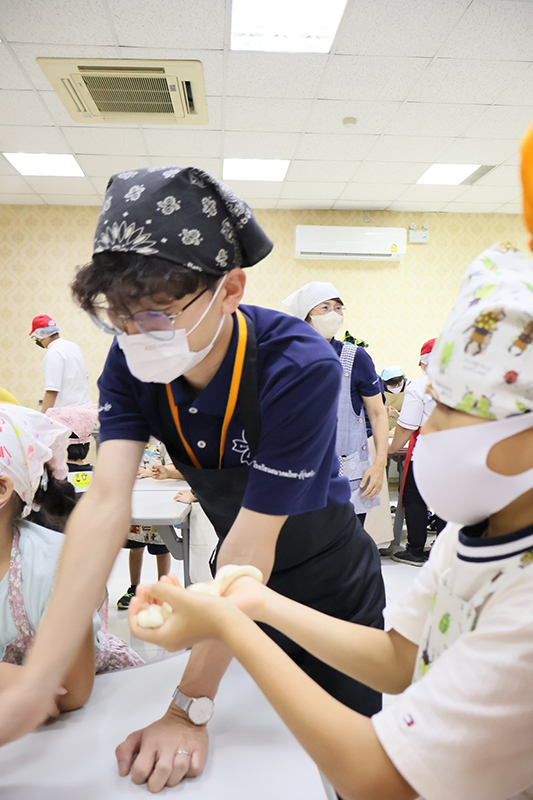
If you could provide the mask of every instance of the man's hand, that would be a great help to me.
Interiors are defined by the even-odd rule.
[[[381,464],[377,464],[375,463],[367,469],[361,481],[360,487],[361,491],[361,496],[371,498],[379,495],[383,484],[384,468]]]
[[[118,746],[115,751],[120,775],[125,778],[131,770],[131,778],[134,784],[148,783],[149,792],[159,792],[166,786],[173,787],[180,783],[183,778],[192,778],[201,774],[206,763],[208,752],[208,735],[206,727],[194,725],[188,718],[183,711],[172,704],[163,717],[145,728],[130,734],[125,741]]]

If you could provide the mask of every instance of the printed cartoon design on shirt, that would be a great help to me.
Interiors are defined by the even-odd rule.
[[[521,356],[533,341],[533,320],[524,325],[522,332],[509,348],[510,353],[515,356]]]
[[[477,355],[483,352],[488,346],[492,336],[497,327],[497,323],[506,317],[502,307],[499,307],[492,310],[488,310],[483,312],[476,318],[475,322],[464,331],[465,333],[473,327],[473,331],[465,346],[465,352]]]
[[[72,477],[72,482],[75,487],[82,488],[86,488],[90,485],[91,481],[91,472],[75,472]]]
[[[232,451],[236,453],[240,454],[240,460],[241,464],[251,465],[253,460],[251,452],[247,441],[245,436],[245,432],[243,429],[242,434],[240,439],[233,439],[232,444]]]

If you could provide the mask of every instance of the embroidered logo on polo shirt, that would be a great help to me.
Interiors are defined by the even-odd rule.
[[[110,411],[112,407],[112,404],[108,403],[105,403],[105,404],[99,407],[98,409],[98,413]]]
[[[411,727],[416,723],[411,715],[408,715],[402,718],[407,727]]]
[[[304,470],[300,470],[300,472],[295,472],[291,470],[286,470],[284,471],[269,467],[261,463],[261,464],[254,460],[252,463],[252,467],[257,470],[271,474],[280,477],[303,480],[313,477],[316,473],[312,470],[308,471]]]
[[[240,439],[234,439],[233,442],[232,451],[240,454],[240,460],[241,464],[252,465],[252,455],[247,441],[245,437],[245,432],[243,429],[242,434]]]

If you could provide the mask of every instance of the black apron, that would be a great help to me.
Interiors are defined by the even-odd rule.
[[[376,546],[357,520],[352,503],[343,504],[331,503],[322,509],[291,516],[284,523],[278,538],[273,569],[267,586],[283,595],[335,617],[375,627],[383,627],[383,611],[385,600],[379,555]],[[158,386],[159,406],[165,445],[174,466],[183,474],[215,529],[219,542],[211,561],[211,568],[214,575],[219,548],[239,513],[247,486],[250,466],[217,469],[198,469],[192,464],[176,428],[165,387],[162,383]],[[381,709],[381,696],[318,661],[278,632],[266,626],[262,626],[283,649],[329,692],[347,705],[369,716]],[[257,346],[254,327],[250,319],[244,314],[247,327],[247,341],[236,409],[243,424],[252,457],[258,452],[261,426],[260,420],[257,375]]]

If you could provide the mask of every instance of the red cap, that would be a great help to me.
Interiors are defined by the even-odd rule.
[[[47,315],[42,314],[35,317],[32,322],[32,329],[29,335],[32,336],[35,331],[40,328],[45,328],[51,326],[56,326],[56,324],[52,318]]]
[[[422,346],[420,352],[420,356],[426,355],[431,353],[436,341],[436,337],[425,342]],[[419,361],[419,366],[421,366],[423,362]]]

